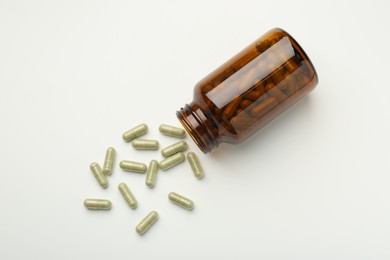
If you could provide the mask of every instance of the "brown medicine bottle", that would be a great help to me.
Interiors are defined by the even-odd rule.
[[[297,42],[284,30],[276,28],[269,31],[203,79],[195,87],[193,101],[177,112],[177,117],[198,146],[206,154],[223,142],[235,144],[240,143],[291,106],[315,87],[319,81],[313,65],[306,54]]]

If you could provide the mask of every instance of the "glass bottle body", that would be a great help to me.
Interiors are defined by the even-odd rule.
[[[206,153],[217,147],[221,142],[237,144],[243,141],[291,106],[315,87],[318,82],[317,74],[310,60],[298,43],[287,33],[277,28],[269,31],[203,79],[195,87],[193,101],[177,112],[177,116],[187,131],[202,151]]]

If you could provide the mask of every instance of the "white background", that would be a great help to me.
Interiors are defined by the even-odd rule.
[[[390,259],[390,122],[389,49],[390,3],[385,1],[214,1],[42,1],[10,1],[0,0],[0,259],[344,259]],[[163,136],[157,130],[160,123],[179,125],[174,112],[192,100],[193,87],[199,80],[268,30],[279,26],[292,34],[308,53],[317,70],[320,82],[312,93],[256,134],[247,142],[239,146],[223,145],[209,155],[202,155],[191,139],[187,137],[190,149],[198,153],[206,173],[205,180],[196,180],[187,162],[167,172],[160,171],[155,189],[145,187],[143,175],[122,172],[117,166],[106,190],[100,188],[89,170],[89,164],[94,161],[103,162],[106,147],[113,146],[118,150],[117,161],[125,159],[147,162],[152,159],[162,159],[159,151],[138,152],[120,138],[123,132],[141,122],[148,123],[150,131],[144,138],[157,138],[164,147],[176,139]],[[108,212],[87,211],[82,204],[86,196],[111,199],[114,207]],[[158,210],[161,219],[143,236],[139,236],[134,230],[137,223],[151,210]],[[194,199],[196,206],[191,213],[171,204],[166,197],[172,190]],[[139,201],[137,210],[129,209],[116,188],[119,182],[127,182]]]

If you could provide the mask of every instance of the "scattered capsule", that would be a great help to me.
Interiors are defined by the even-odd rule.
[[[130,208],[135,209],[137,206],[137,201],[136,199],[128,187],[125,183],[120,183],[118,186],[118,188],[123,197],[129,206]]]
[[[141,139],[136,139],[132,141],[132,145],[135,149],[140,150],[157,150],[159,147],[159,143],[157,140]]]
[[[160,169],[164,170],[164,171],[169,169],[184,161],[185,159],[185,155],[181,152],[179,152],[159,162],[159,165]]]
[[[158,213],[155,211],[151,211],[136,227],[136,232],[141,235],[145,233],[157,220],[158,218]]]
[[[196,177],[199,179],[202,179],[204,176],[204,172],[201,166],[197,156],[194,152],[189,152],[187,155],[187,159],[190,165],[195,176]]]
[[[103,169],[103,173],[106,175],[111,175],[112,173],[115,161],[116,153],[115,149],[111,147],[109,147],[106,151],[105,161],[104,162]]]
[[[90,169],[98,182],[99,183],[101,187],[106,188],[108,187],[108,182],[106,176],[104,175],[102,170],[99,164],[95,162],[94,162],[90,164]]]
[[[162,156],[166,158],[179,152],[182,152],[188,149],[188,146],[186,142],[184,141],[180,141],[178,142],[173,144],[161,150],[161,152]]]
[[[141,124],[125,132],[122,136],[125,141],[127,141],[127,142],[139,137],[147,133],[148,129],[147,125],[145,124]]]
[[[84,205],[87,209],[94,210],[107,210],[111,209],[112,204],[111,203],[109,200],[103,199],[91,199],[89,198],[84,200]]]
[[[120,162],[120,168],[125,171],[135,172],[140,173],[145,173],[147,168],[146,164],[138,162],[130,161],[129,161],[124,160]]]
[[[183,208],[188,210],[192,210],[194,208],[194,204],[193,201],[185,197],[174,192],[170,192],[168,196],[169,200],[175,204]]]
[[[146,176],[145,184],[149,187],[152,188],[155,186],[156,182],[157,173],[159,164],[158,163],[156,160],[151,160],[147,169]]]
[[[159,131],[163,134],[168,136],[180,138],[185,138],[186,134],[185,130],[180,128],[164,124],[161,124],[159,127]]]

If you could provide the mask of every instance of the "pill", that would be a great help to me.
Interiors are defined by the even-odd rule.
[[[234,114],[238,106],[240,105],[241,101],[241,97],[237,97],[239,98],[236,98],[232,101],[231,101],[229,105],[228,104],[224,110],[223,115],[226,117],[224,118],[230,119]]]
[[[199,179],[201,179],[204,177],[204,173],[202,168],[199,162],[197,155],[193,152],[189,152],[187,155],[187,159],[190,165],[195,176],[196,177]]]
[[[185,159],[185,155],[181,152],[179,152],[159,162],[159,168],[165,171],[184,161]]]
[[[291,73],[297,69],[297,67],[294,61],[295,60],[291,60],[291,59],[285,62],[285,66],[289,72],[290,73]]]
[[[297,75],[296,71],[294,74],[287,75],[285,79],[279,82],[276,86],[288,96],[292,95],[296,93],[298,89],[298,85],[297,84],[295,75]]]
[[[159,127],[159,131],[163,134],[168,136],[180,138],[185,138],[186,134],[185,130],[180,128],[164,124],[161,124]]]
[[[94,210],[107,210],[111,209],[112,204],[111,203],[109,200],[103,199],[93,199],[89,198],[84,200],[84,205],[87,209]]]
[[[271,77],[272,79],[276,86],[279,82],[280,82],[284,80],[286,76],[286,74],[285,76],[283,70],[279,70],[274,72],[271,74]]]
[[[162,156],[166,158],[179,152],[182,152],[188,149],[188,146],[186,142],[184,141],[180,141],[178,142],[173,144],[161,150],[161,152]]]
[[[242,114],[232,118],[230,121],[231,125],[237,130],[241,131],[246,129],[256,122],[257,120],[256,118],[248,116],[244,116]]]
[[[244,109],[250,106],[253,102],[249,100],[245,99],[241,101],[240,106],[241,109]]]
[[[159,166],[157,161],[155,160],[151,160],[147,169],[145,183],[148,187],[152,188],[154,187],[156,183],[156,179],[157,175],[158,167]]]
[[[106,154],[103,167],[103,173],[106,175],[111,175],[112,173],[113,168],[115,160],[116,154],[116,152],[114,148],[110,147],[106,150]]]
[[[159,147],[159,143],[157,140],[143,139],[136,139],[132,141],[132,145],[135,149],[140,150],[157,150]]]
[[[130,161],[129,161],[124,160],[120,162],[120,168],[125,171],[135,172],[140,173],[145,173],[147,168],[146,164],[138,162]]]
[[[108,187],[108,182],[106,176],[104,175],[102,170],[99,164],[95,162],[94,162],[90,164],[90,169],[98,182],[99,183],[101,187],[106,188]]]
[[[135,209],[137,206],[137,201],[133,194],[132,193],[129,188],[125,183],[120,183],[118,186],[118,188],[123,197],[129,206],[130,208]]]
[[[158,213],[155,211],[151,211],[136,227],[136,232],[141,235],[145,233],[157,220],[158,218]]]
[[[146,133],[147,133],[148,128],[146,124],[141,124],[125,132],[122,136],[125,141],[130,141],[143,135]]]
[[[259,118],[269,111],[270,110],[277,105],[277,101],[274,97],[270,97],[266,99],[258,104],[255,105],[251,111],[251,115],[255,117]]]
[[[235,131],[235,130],[232,125],[231,126],[230,120],[227,119],[223,117],[222,120],[222,127],[226,129],[231,133],[234,133]],[[215,126],[214,125],[209,128],[213,130],[210,131],[214,131],[217,129],[213,129],[211,128]]]
[[[219,85],[236,72],[237,72],[237,69],[232,67],[226,67],[222,70],[220,70],[214,71],[213,75],[207,83],[208,83],[214,87],[219,87]]]
[[[261,94],[261,92],[257,90],[254,90],[250,91],[243,97],[250,100],[255,101],[260,98]]]
[[[175,204],[183,208],[188,210],[192,210],[194,208],[194,204],[193,201],[185,197],[174,192],[170,192],[168,196],[169,200]]]
[[[271,83],[270,83],[266,85],[265,89],[269,95],[270,95],[276,98],[279,103],[283,102],[287,97],[279,88],[275,87],[275,85]]]

